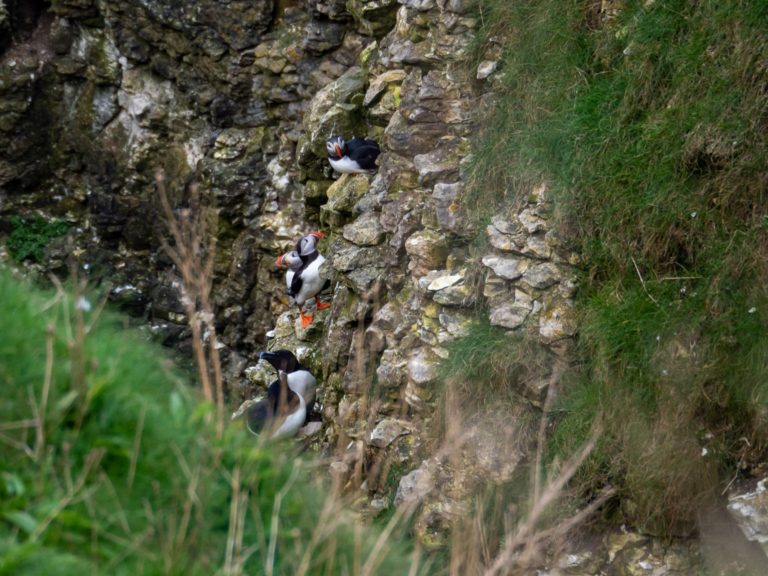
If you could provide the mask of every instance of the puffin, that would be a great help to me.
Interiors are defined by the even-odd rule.
[[[267,398],[250,406],[247,411],[246,425],[251,434],[258,435],[265,431],[269,432],[272,439],[282,439],[294,436],[303,425],[306,419],[306,404],[304,398],[292,390],[288,383],[288,374],[282,370],[278,370],[278,378],[269,386]]]
[[[326,282],[319,274],[320,265],[326,260],[317,250],[316,245],[318,241],[324,237],[323,233],[318,231],[301,237],[297,243],[295,251],[299,256],[302,262],[302,266],[295,270],[289,270],[286,275],[286,281],[288,285],[288,275],[291,274],[290,283],[287,293],[294,299],[299,310],[302,326],[305,330],[313,320],[313,316],[304,314],[303,305],[309,298],[315,298],[317,310],[328,309],[331,305],[320,300],[318,295],[325,286]],[[277,264],[282,260],[278,258]]]
[[[316,379],[307,368],[300,364],[300,363],[293,353],[288,350],[280,349],[280,350],[260,352],[259,358],[269,363],[278,371],[284,371],[287,375],[287,385],[293,392],[303,397],[308,410],[313,405],[316,393]]]
[[[354,138],[347,142],[340,136],[331,136],[326,143],[326,147],[330,164],[336,172],[343,174],[374,174],[377,168],[375,161],[380,153],[380,146],[373,140]]]

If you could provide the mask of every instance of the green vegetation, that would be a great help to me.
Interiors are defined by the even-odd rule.
[[[63,221],[47,221],[40,217],[25,219],[18,216],[10,216],[12,231],[7,242],[8,249],[13,257],[18,261],[28,259],[39,262],[43,259],[45,249],[53,238],[66,234],[69,228],[69,224]]]
[[[215,410],[203,402],[159,350],[122,326],[120,319],[103,313],[96,323],[95,312],[77,312],[65,294],[40,294],[0,270],[0,323],[4,336],[0,345],[0,384],[4,392],[0,415],[0,575],[98,573],[123,574],[361,574],[367,563],[371,573],[407,574],[412,558],[391,534],[360,526],[326,487],[308,479],[312,464],[297,459],[290,444],[262,445],[238,426],[229,426],[218,439],[211,418]]]
[[[545,181],[554,199],[558,225],[585,259],[578,302],[581,314],[580,352],[581,376],[561,397],[559,427],[550,450],[555,457],[570,454],[584,441],[595,419],[602,419],[603,433],[599,445],[577,477],[578,487],[587,495],[608,484],[618,488],[619,518],[664,536],[691,531],[697,510],[738,471],[768,456],[768,333],[765,328],[768,317],[768,126],[765,112],[768,107],[768,4],[757,2],[690,2],[683,0],[629,1],[623,3],[481,0],[482,36],[504,38],[497,103],[475,152],[475,205],[497,207],[525,198],[533,186]]]

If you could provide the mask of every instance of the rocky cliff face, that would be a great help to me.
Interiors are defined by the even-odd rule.
[[[537,407],[567,370],[575,328],[572,310],[577,255],[569,253],[550,223],[551,207],[544,183],[480,226],[468,193],[467,170],[472,130],[491,100],[495,67],[493,46],[478,70],[470,70],[466,60],[477,22],[469,0],[203,0],[189,4],[162,0],[56,0],[37,3],[22,25],[21,3],[0,3],[0,31],[16,31],[0,56],[0,131],[8,144],[0,150],[0,233],[8,237],[34,217],[62,220],[70,224],[70,235],[53,238],[31,270],[64,273],[69,255],[75,255],[83,273],[111,286],[111,299],[147,321],[166,343],[183,348],[189,342],[178,272],[160,247],[163,229],[155,180],[155,169],[164,169],[174,207],[190,206],[190,183],[198,183],[206,207],[215,209],[217,245],[214,297],[230,395],[235,402],[252,393],[261,376],[255,353],[264,347],[289,347],[320,376],[323,425],[314,427],[316,444],[338,454],[330,470],[343,483],[362,490],[372,512],[396,503],[424,503],[419,529],[423,539],[437,544],[475,482],[508,480],[529,447],[512,441],[520,430],[507,414],[469,427],[459,462],[428,453],[423,425],[432,419],[439,363],[448,353],[446,346],[481,318],[525,341],[537,362],[516,359],[520,397]],[[273,262],[302,233],[319,226],[330,237],[321,244],[333,293],[331,310],[317,312],[315,322],[303,331],[283,292],[283,279]],[[325,158],[325,139],[333,134],[375,137],[383,146],[377,175],[334,177]],[[10,223],[11,214],[27,219]]]
[[[487,106],[495,67],[491,59],[472,71],[466,62],[477,21],[466,0],[416,0],[204,1],[191,4],[162,1],[55,0],[49,5],[40,1],[22,24],[21,4],[5,2],[6,24],[15,24],[14,42],[5,49],[0,74],[1,128],[10,145],[0,152],[1,213],[67,221],[72,233],[52,240],[32,268],[62,274],[72,253],[90,278],[111,283],[111,298],[148,321],[165,342],[183,347],[188,341],[178,273],[159,245],[164,231],[155,182],[155,169],[164,169],[174,207],[189,206],[192,181],[203,191],[203,204],[217,211],[217,251],[214,290],[218,323],[232,398],[251,393],[238,379],[267,341],[266,334],[276,325],[276,345],[297,349],[323,380],[325,445],[353,442],[334,470],[348,482],[352,472],[395,457],[402,471],[416,467],[415,448],[422,444],[412,420],[430,419],[439,360],[447,355],[446,344],[463,335],[484,308],[491,323],[531,338],[547,359],[540,370],[527,370],[521,393],[540,404],[549,382],[562,372],[573,327],[568,315],[575,286],[568,268],[572,261],[547,223],[549,205],[542,185],[510,212],[496,215],[485,233],[490,247],[480,254],[470,246],[481,232],[466,200],[466,168],[476,114]],[[306,332],[295,326],[274,261],[301,233],[319,225],[331,238],[320,248],[328,257],[334,304]],[[335,178],[325,158],[325,139],[332,134],[370,136],[382,142],[377,175]],[[5,222],[2,232],[12,234],[25,221]],[[386,498],[385,487],[370,486],[371,497]]]

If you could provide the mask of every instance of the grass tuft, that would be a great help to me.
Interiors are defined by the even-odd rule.
[[[768,310],[768,226],[768,134],[765,111],[768,107],[768,11],[759,3],[664,0],[616,4],[579,1],[510,2],[487,0],[480,2],[484,37],[504,37],[497,102],[475,150],[473,175],[474,205],[487,207],[487,212],[514,205],[542,180],[553,192],[557,225],[584,256],[579,304],[581,323],[579,350],[581,377],[562,392],[558,407],[558,429],[551,442],[551,457],[561,458],[583,443],[598,418],[604,434],[574,480],[586,496],[607,485],[618,487],[621,520],[663,535],[689,533],[702,506],[741,470],[768,457],[768,408],[764,378],[768,349],[768,335],[763,328]]]

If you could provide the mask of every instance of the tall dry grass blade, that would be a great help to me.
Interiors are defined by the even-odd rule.
[[[375,573],[376,567],[381,560],[380,556],[383,553],[391,535],[395,528],[403,521],[405,517],[412,512],[408,509],[401,506],[390,519],[385,527],[381,532],[374,545],[365,563],[362,568],[361,576],[370,576]]]
[[[230,499],[230,509],[228,531],[225,554],[224,574],[229,575],[234,574],[235,543],[237,534],[237,527],[238,511],[240,488],[240,466],[236,465],[233,471],[230,485],[232,492]]]
[[[46,359],[43,386],[40,403],[35,420],[37,421],[36,432],[35,457],[38,462],[42,456],[45,445],[45,425],[48,399],[49,397],[52,379],[54,359],[54,337],[55,333],[53,325],[48,325],[46,331]]]
[[[146,405],[142,403],[142,405],[137,424],[132,447],[131,458],[129,466],[129,471],[126,480],[126,489],[130,492],[132,488],[136,473],[144,426],[146,413]]]
[[[40,523],[34,529],[29,538],[30,542],[36,542],[48,527],[75,498],[83,488],[92,470],[98,466],[106,452],[104,449],[93,449],[86,457],[83,468],[74,485]]]
[[[283,500],[297,478],[298,471],[298,467],[294,461],[290,476],[275,498],[270,526],[270,536],[265,567],[265,572],[267,576],[274,576],[276,547],[279,533],[279,515]]]
[[[556,477],[545,486],[538,499],[534,502],[525,519],[519,523],[514,532],[510,532],[505,539],[503,547],[490,567],[484,572],[485,576],[494,576],[506,573],[513,562],[516,553],[521,547],[526,546],[524,556],[530,557],[533,553],[533,547],[538,540],[533,536],[535,528],[545,510],[561,495],[565,486],[593,450],[601,433],[601,427],[597,424],[593,427],[590,437],[577,454],[568,459],[564,467]]]
[[[157,190],[166,227],[175,243],[172,247],[164,236],[160,240],[162,246],[182,276],[182,300],[186,310],[188,324],[192,333],[192,347],[205,399],[215,405],[216,413],[216,430],[218,439],[224,434],[224,385],[214,317],[214,310],[210,295],[213,283],[216,242],[215,233],[209,233],[205,220],[198,187],[194,184],[190,188],[192,208],[182,210],[177,217],[169,201],[163,171],[157,170],[156,175]]]

